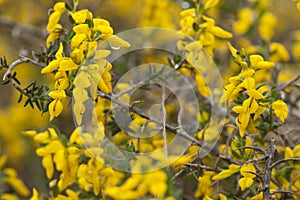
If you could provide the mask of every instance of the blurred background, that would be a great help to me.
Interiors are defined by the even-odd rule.
[[[40,160],[34,153],[34,145],[29,138],[21,134],[23,130],[36,129],[42,129],[49,126],[48,118],[48,114],[43,114],[35,108],[33,111],[30,107],[23,107],[24,102],[18,103],[18,92],[9,84],[0,86],[0,155],[4,154],[8,155],[8,165],[16,168],[21,177],[30,188],[35,186],[42,191],[46,189],[46,183],[41,182],[47,180],[40,177],[45,177]],[[18,58],[19,54],[31,57],[33,51],[38,52],[45,44],[45,40],[47,35],[46,28],[48,17],[49,9],[52,8],[56,1],[43,0],[0,0],[0,57],[6,57],[9,64]],[[125,30],[139,27],[162,27],[177,30],[179,29],[180,11],[191,6],[191,1],[175,0],[81,0],[79,8],[87,8],[96,16],[109,20],[116,34]],[[268,4],[270,10],[277,18],[277,23],[274,40],[285,44],[293,60],[299,59],[300,53],[296,46],[300,40],[300,34],[299,14],[294,3],[290,0],[277,0],[269,1],[263,0]],[[216,10],[212,9],[209,13],[216,20],[217,25],[233,33],[233,26],[235,22],[239,20],[239,11],[250,3],[256,0],[244,0],[240,1],[232,0],[222,0]],[[24,87],[35,80],[40,84],[46,83],[50,83],[50,87],[54,88],[54,84],[48,76],[40,74],[40,70],[31,64],[23,64],[17,67],[17,75]],[[53,120],[50,124],[52,126],[57,126],[63,134],[69,135],[74,128],[73,120],[70,109],[65,109],[63,115],[58,119]],[[223,44],[217,51],[215,60],[225,74],[224,79],[226,79],[226,75],[232,74],[232,71],[228,71],[230,63],[229,54],[224,41],[220,41]],[[243,34],[234,34],[234,43],[246,48],[256,44],[255,37],[249,41],[243,40]],[[299,68],[291,63],[291,69],[286,70],[287,75],[281,79],[289,79],[295,71],[299,72]],[[0,73],[1,80],[5,72],[3,69]],[[149,59],[148,55],[144,58]]]

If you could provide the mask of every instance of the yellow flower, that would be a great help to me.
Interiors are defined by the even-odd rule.
[[[270,50],[271,54],[269,60],[273,62],[284,62],[289,60],[290,58],[289,54],[285,47],[282,44],[274,42],[270,44]]]
[[[256,112],[258,110],[259,106],[255,99],[256,98],[250,97],[248,99],[243,102],[242,106],[236,106],[232,108],[233,111],[240,114],[238,116],[236,119],[236,124],[239,128],[241,137],[243,137],[246,129],[248,125],[250,118],[250,114],[252,114]]]
[[[6,155],[2,155],[1,157],[0,155],[0,170],[3,168],[6,163],[7,159],[7,156]]]
[[[206,10],[207,10],[216,6],[219,2],[219,0],[209,0],[205,3],[204,8]]]
[[[18,194],[24,197],[25,197],[29,196],[30,192],[25,185],[17,176],[18,176],[16,170],[15,170],[11,168],[7,168],[3,170],[4,173],[7,177],[4,178],[4,182],[8,183]]]
[[[238,11],[238,20],[235,24],[234,22],[233,28],[234,32],[240,35],[241,35],[245,33],[249,30],[250,27],[253,22],[254,18],[254,14],[255,14],[253,10],[249,8],[244,8]]]
[[[83,62],[84,58],[84,55],[82,50],[80,49],[76,49],[71,53],[70,57],[73,61],[75,64],[79,65]]]
[[[275,31],[274,30],[277,24],[277,19],[273,14],[269,12],[265,12],[262,16],[260,20],[258,30],[261,37],[263,39],[267,41],[269,41],[271,40],[273,36]]]
[[[56,60],[51,61],[46,67],[41,70],[41,73],[48,73],[53,72],[53,71],[58,69],[60,61],[63,59],[63,54],[62,56],[63,50],[63,46],[61,42],[58,50],[55,55],[56,59]]]
[[[220,173],[212,177],[212,180],[222,180],[229,177],[235,173],[239,172],[240,171],[240,167],[239,165],[231,164],[230,166],[229,164],[229,169],[221,171]]]
[[[68,71],[76,69],[78,69],[79,66],[75,63],[73,61],[71,58],[65,57],[67,58],[62,59],[59,64],[59,70],[62,71]]]
[[[53,12],[50,16],[48,20],[48,22],[47,29],[48,33],[52,33],[55,27],[58,23],[60,19],[61,15],[61,13],[57,12]]]
[[[286,104],[282,100],[278,100],[272,103],[272,109],[277,117],[278,117],[281,122],[283,123],[288,116],[288,108]]]
[[[73,29],[76,34],[86,34],[87,37],[90,37],[91,35],[91,31],[88,25],[89,24],[80,24],[75,26],[74,25]]]
[[[7,193],[2,193],[1,196],[1,200],[19,200],[19,198],[15,195]]]
[[[57,12],[61,14],[65,12],[66,8],[65,6],[65,2],[57,2],[54,6],[54,8],[53,8],[55,12]]]
[[[241,167],[240,172],[243,177],[239,180],[239,186],[240,186],[242,191],[244,191],[244,190],[252,185],[254,181],[253,178],[254,178],[257,176],[253,173],[257,173],[256,172],[255,168],[252,163],[248,163],[250,164],[245,164]]]
[[[191,16],[195,16],[195,11],[196,13],[195,8],[189,8],[191,9],[187,9],[180,12],[180,16],[182,17]]]
[[[298,10],[300,11],[300,1],[298,0],[292,0],[297,3],[296,5]]]
[[[33,192],[33,194],[31,198],[29,199],[32,200],[39,200],[38,193],[38,192],[34,187],[33,190],[32,194]]]
[[[247,198],[247,200],[262,200],[263,198],[263,193],[261,192],[256,195],[250,198]]]
[[[269,69],[273,67],[274,67],[275,64],[273,62],[265,61],[264,60],[262,56],[258,55],[251,55],[250,58],[250,62],[252,66],[256,69]]]
[[[58,117],[63,110],[63,105],[61,101],[62,100],[57,99],[53,100],[49,105],[49,109],[48,107],[49,110],[50,116],[50,121],[51,121],[56,117]]]
[[[52,91],[47,95],[54,99],[65,99],[66,97],[65,91],[63,90],[54,90],[56,91]]]
[[[211,196],[212,194],[212,183],[211,178],[215,173],[216,172],[206,171],[205,171],[203,175],[203,176],[198,178],[198,186],[195,192],[194,196],[197,198],[201,197],[202,196]]]
[[[82,10],[81,10],[74,13],[70,13],[71,17],[72,17],[76,24],[81,24],[85,23],[86,20],[89,19],[87,20],[92,20],[92,13],[90,12],[86,9]]]
[[[167,176],[163,171],[159,170],[160,171],[156,171],[148,173],[145,175],[144,180],[145,183],[148,184],[150,193],[153,195],[160,197],[163,197],[167,190]]]

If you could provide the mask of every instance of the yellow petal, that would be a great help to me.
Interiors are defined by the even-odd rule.
[[[214,35],[220,38],[227,39],[232,38],[232,34],[229,32],[228,32],[221,28],[217,26],[212,26],[214,27],[209,28],[209,32],[213,33]]]
[[[119,48],[123,47],[127,48],[131,46],[130,43],[129,43],[126,41],[115,35],[113,36],[110,38],[109,38],[108,42],[110,43],[111,47],[115,48]]]
[[[204,8],[205,10],[215,7],[219,2],[219,0],[208,0],[205,4]]]
[[[245,164],[241,167],[240,172],[244,177],[248,177],[252,179],[253,178],[257,176],[254,174],[252,174],[256,172],[255,168],[252,163],[250,163],[246,164],[248,163]],[[252,171],[253,173],[251,173]]]
[[[76,34],[85,34],[89,36],[90,36],[91,32],[90,28],[89,28],[88,24],[80,24],[75,26],[74,25],[73,29]]]
[[[57,12],[53,12],[50,16],[48,21],[47,30],[50,34],[51,33],[55,27],[56,23],[57,25],[59,21],[61,16],[61,13]]]
[[[238,53],[237,49],[234,48],[231,44],[232,43],[227,42],[229,43],[227,43],[230,51],[233,57],[236,58],[237,56],[237,51]]]
[[[46,171],[46,175],[48,179],[52,179],[51,178],[54,172],[53,162],[52,161],[52,157],[50,153],[48,156],[47,154],[44,158],[43,156],[42,163],[42,164]]]
[[[87,35],[85,34],[77,34],[72,38],[71,43],[71,49],[74,49],[80,46],[81,43],[87,39]]]
[[[277,117],[278,117],[281,122],[283,123],[288,116],[288,111],[289,113],[287,105],[282,100],[278,100],[272,103],[272,109]]]
[[[109,21],[108,21],[104,19],[98,18],[94,18],[93,21],[94,27],[96,27],[100,25],[110,26],[110,25]]]
[[[83,71],[81,71],[75,78],[74,82],[73,82],[75,86],[81,88],[85,88],[90,87],[91,83],[91,77],[87,72]]]
[[[54,99],[65,99],[66,97],[65,91],[63,90],[54,90],[56,91],[52,91],[47,95]]]
[[[84,58],[84,55],[82,50],[80,49],[75,49],[71,54],[70,56],[74,63],[78,65],[79,65],[83,62]]]
[[[248,89],[248,94],[252,97],[256,99],[261,99],[265,97],[259,92],[259,91],[254,89],[250,89],[249,91]]]
[[[73,62],[74,61],[70,58],[64,58],[59,64],[59,70],[64,71],[68,71],[76,69],[78,69],[79,66]]]
[[[285,159],[289,158],[293,158],[294,156],[292,149],[290,147],[286,147],[284,151],[284,157]]]
[[[66,9],[65,4],[65,2],[57,2],[54,6],[54,11],[60,13],[60,14],[64,13]]]
[[[256,67],[259,62],[264,61],[263,57],[259,55],[251,55],[250,58],[250,62],[252,66]]]
[[[32,194],[33,192],[33,194],[31,198],[29,199],[32,200],[39,200],[38,193],[38,192],[34,187],[33,190]]]
[[[49,73],[53,72],[53,71],[58,69],[59,65],[59,61],[58,60],[54,60],[50,62],[46,67],[41,70],[41,73]]]
[[[254,182],[252,178],[244,177],[240,179],[239,180],[239,186],[240,186],[242,191],[246,190],[245,189],[250,187],[253,183]]]
[[[260,62],[256,65],[256,69],[266,69],[264,70],[269,69],[275,66],[276,65],[272,62],[266,61],[262,61]]]
[[[236,113],[242,113],[246,111],[244,109],[243,106],[235,106],[231,109]]]
[[[50,120],[51,122],[54,118],[55,117],[59,116],[63,109],[63,105],[61,101],[57,99],[53,101],[49,104],[49,106]]]
[[[222,180],[229,177],[235,173],[239,172],[240,166],[238,165],[232,164],[228,167],[230,168],[226,170],[224,170],[218,174],[212,177],[212,180]]]

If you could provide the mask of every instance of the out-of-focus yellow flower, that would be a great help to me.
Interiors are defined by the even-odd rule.
[[[20,195],[24,197],[28,197],[30,194],[30,192],[25,185],[17,176],[18,176],[16,170],[11,168],[5,168],[3,171],[6,176],[4,179],[4,182],[8,184]]]
[[[300,0],[293,0],[293,2],[296,2],[296,6],[299,11],[300,11]]]
[[[252,24],[254,20],[255,14],[253,10],[249,8],[244,8],[238,11],[238,20],[233,26],[233,28],[234,32],[240,35],[241,35],[247,32]]]
[[[277,24],[277,19],[272,13],[268,12],[265,12],[261,17],[259,24],[258,30],[261,37],[263,39],[267,41],[269,41],[271,40],[273,36],[275,31],[274,30]]]
[[[247,200],[262,200],[263,198],[263,193],[261,192],[256,195],[250,198],[247,198]]]
[[[33,194],[31,198],[29,199],[32,200],[39,200],[38,194],[39,195],[37,190],[35,189],[37,188],[33,188],[33,193],[32,191]]]
[[[270,47],[270,52],[271,54],[269,60],[273,62],[284,62],[289,60],[290,58],[289,54],[285,47],[282,44],[274,42],[272,44],[271,42],[269,49]]]

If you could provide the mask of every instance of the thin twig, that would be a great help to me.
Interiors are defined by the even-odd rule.
[[[278,87],[279,90],[283,90],[294,83],[299,79],[300,79],[300,74],[298,74],[298,75],[294,77],[294,78],[287,82],[283,84]]]
[[[273,168],[277,165],[284,162],[293,161],[300,161],[300,158],[289,158],[285,159],[279,160],[275,162],[271,165],[271,168]]]
[[[46,67],[42,64],[32,59],[26,57],[22,57],[18,59],[8,66],[8,70],[6,72],[3,77],[3,80],[7,79],[6,78],[11,72],[14,68],[21,64],[30,62],[31,63],[35,65],[41,67],[39,68],[43,68]]]
[[[161,67],[158,71],[151,75],[146,79],[138,82],[138,83],[131,85],[130,88],[127,89],[117,94],[113,94],[112,96],[116,98],[117,98],[125,94],[129,93],[142,86],[148,83],[153,79],[154,79],[158,76],[163,72],[165,68],[163,67]]]

